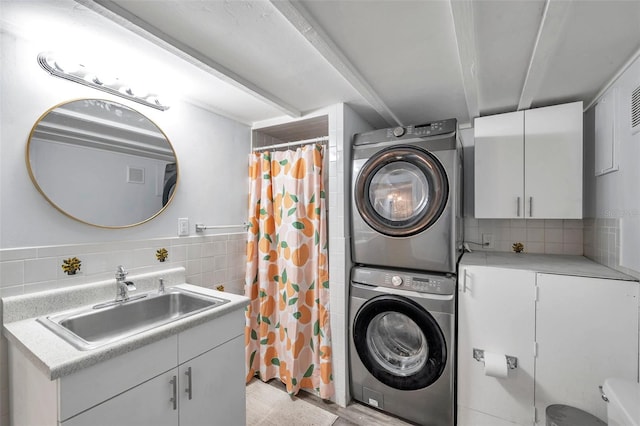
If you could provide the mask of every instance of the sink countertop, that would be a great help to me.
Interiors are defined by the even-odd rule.
[[[18,296],[2,298],[3,306],[4,336],[52,380],[65,376],[175,334],[247,306],[250,301],[247,297],[209,289],[184,283],[184,268],[175,268],[167,271],[157,272],[128,277],[135,282],[138,289],[133,295],[157,289],[157,278],[164,277],[166,288],[177,287],[215,297],[229,300],[229,302],[207,311],[192,315],[92,350],[79,350],[35,320],[41,316],[109,300],[115,298],[115,280],[107,280],[102,282]]]
[[[464,254],[460,262],[460,266],[484,266],[500,268],[528,270],[537,272],[561,275],[567,275],[630,281],[638,281],[638,279],[593,261],[583,256],[575,255],[559,255],[501,252],[473,252]]]

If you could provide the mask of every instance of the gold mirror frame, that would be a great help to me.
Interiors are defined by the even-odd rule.
[[[173,201],[179,182],[179,168],[175,151],[166,134],[151,120],[139,112],[127,106],[110,100],[98,99],[76,99],[57,104],[41,115],[32,127],[26,147],[26,164],[29,175],[36,188],[49,203],[64,215],[82,223],[100,228],[119,229],[140,225],[153,219],[163,212]],[[89,153],[109,157],[112,161],[111,166],[121,167],[114,161],[118,158],[131,160],[129,165],[122,163],[122,178],[126,178],[125,184],[139,184],[137,191],[154,191],[155,198],[160,197],[160,206],[149,206],[139,201],[144,198],[135,195],[135,191],[125,191],[137,209],[145,209],[153,213],[140,213],[128,223],[110,223],[104,220],[96,220],[100,215],[107,216],[119,213],[118,209],[127,209],[133,205],[117,206],[118,200],[125,202],[116,188],[108,194],[94,194],[90,188],[83,188],[72,206],[67,199],[73,196],[69,191],[75,191],[80,183],[86,183],[84,178],[96,176],[84,176],[62,165],[55,171],[55,157],[64,150],[71,152],[82,150],[86,157],[75,161],[71,156],[63,156],[61,162],[66,162],[86,168],[92,166],[86,160]],[[79,212],[90,208],[91,198],[108,206],[95,206],[98,213],[90,217]],[[134,166],[141,162],[147,166],[156,165],[152,182],[146,180],[146,168]],[[167,164],[174,164],[171,176],[172,187],[167,186]],[[62,188],[51,188],[50,180],[64,181]],[[98,181],[106,181],[115,175],[96,175]],[[98,160],[93,172],[109,162]],[[55,154],[42,161],[47,149]],[[42,174],[45,166],[49,174],[47,179]],[[40,171],[34,161],[44,163]],[[159,168],[164,164],[162,181]],[[114,210],[108,210],[112,205]]]

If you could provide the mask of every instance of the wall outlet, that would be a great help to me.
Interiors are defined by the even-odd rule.
[[[495,248],[493,234],[482,234],[482,242],[483,248],[487,248],[491,249]]]
[[[189,219],[187,218],[179,218],[178,221],[178,236],[188,236],[189,234]]]

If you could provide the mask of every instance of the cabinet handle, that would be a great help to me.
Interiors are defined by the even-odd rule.
[[[520,203],[521,197],[518,196],[517,199],[517,217],[520,217]]]
[[[599,386],[599,388],[601,395],[602,400],[608,403],[609,401],[609,399],[605,393],[604,394],[603,386]]]
[[[466,293],[467,289],[467,278],[469,275],[467,269],[464,269],[463,278],[462,292],[465,293]]]
[[[173,410],[177,410],[177,377],[174,375],[170,381],[170,383],[172,386],[172,391],[173,395],[171,399],[170,398],[170,402],[172,402],[173,408]]]
[[[185,373],[188,379],[187,387],[185,391],[188,395],[188,399],[191,400],[192,398],[192,374],[191,367],[188,367]]]
[[[533,217],[533,201],[533,197],[529,197],[529,209],[530,217]]]

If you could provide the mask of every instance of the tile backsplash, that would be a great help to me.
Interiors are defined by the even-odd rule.
[[[584,220],[584,255],[589,258],[599,263],[632,276],[636,278],[640,278],[640,272],[636,271],[620,266],[620,218],[591,218]]]
[[[583,255],[583,220],[541,219],[485,219],[465,218],[464,238],[472,251],[493,251],[510,252],[514,243],[519,242],[524,245],[524,252],[531,253]],[[494,243],[494,248],[482,247],[483,233],[492,235]]]
[[[0,297],[22,294],[85,283],[103,279],[113,278],[117,265],[123,265],[131,273],[141,273],[176,266],[186,267],[187,281],[192,284],[212,288],[223,285],[226,291],[243,295],[244,282],[246,237],[245,233],[234,233],[207,236],[169,238],[114,242],[98,244],[85,244],[5,249],[0,250]],[[81,269],[74,275],[66,275],[62,268],[63,260],[76,256],[81,262]],[[165,262],[159,262],[156,256],[156,251],[163,248],[167,250],[168,256]]]

